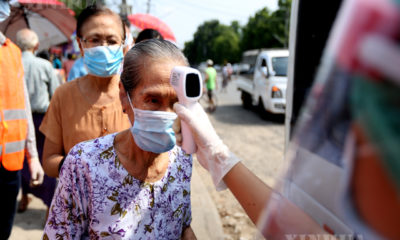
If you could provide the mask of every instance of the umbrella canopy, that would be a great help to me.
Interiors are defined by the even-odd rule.
[[[174,35],[172,31],[168,25],[159,19],[149,14],[136,13],[138,14],[133,14],[128,16],[129,21],[135,26],[142,30],[148,28],[154,29],[160,32],[164,39],[167,39],[176,42],[175,36]]]
[[[18,0],[18,2],[11,7],[11,13],[9,18],[0,24],[0,31],[4,33],[10,39],[15,42],[16,38],[16,34],[20,29],[29,28],[36,32],[39,38],[39,50],[47,49],[52,46],[67,42],[74,31],[76,27],[76,21],[74,17],[74,12],[65,6],[65,4],[56,0]]]

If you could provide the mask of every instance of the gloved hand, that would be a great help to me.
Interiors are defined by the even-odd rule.
[[[223,178],[230,169],[240,161],[234,154],[229,151],[228,147],[224,144],[215,131],[202,107],[197,103],[195,107],[195,111],[190,111],[185,107],[178,103],[174,103],[174,109],[178,117],[174,124],[173,128],[176,134],[177,144],[180,145],[183,139],[182,138],[180,126],[180,120],[186,122],[190,129],[197,147],[196,155],[198,160],[203,167],[208,170],[218,191],[222,190],[226,188]]]
[[[44,172],[38,157],[33,157],[28,160],[29,167],[31,175],[30,185],[33,187],[41,185],[43,182],[44,176]]]

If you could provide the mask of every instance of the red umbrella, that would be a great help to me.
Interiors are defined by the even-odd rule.
[[[0,24],[0,31],[4,33],[10,39],[15,42],[16,32],[23,28],[29,28],[37,33],[40,41],[39,50],[46,49],[51,46],[66,42],[69,40],[76,27],[76,21],[74,17],[74,13],[71,9],[67,8],[65,4],[56,0],[18,0],[17,4],[12,4],[10,17],[5,21]]]
[[[160,32],[164,39],[172,40],[172,41],[176,42],[175,36],[169,26],[159,19],[149,14],[136,13],[138,14],[133,14],[128,16],[129,21],[134,25],[137,27],[142,30],[148,28],[154,29]]]

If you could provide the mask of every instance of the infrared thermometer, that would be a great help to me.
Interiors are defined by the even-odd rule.
[[[177,66],[172,69],[170,78],[170,82],[177,94],[180,105],[181,104],[191,111],[195,111],[195,106],[200,103],[197,101],[201,98],[202,92],[202,82],[201,75],[199,71],[193,68],[182,66]],[[182,148],[187,154],[191,154],[196,152],[197,148],[192,135],[189,128],[186,123],[181,121],[182,141]]]

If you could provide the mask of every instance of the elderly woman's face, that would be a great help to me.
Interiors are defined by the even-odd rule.
[[[145,65],[144,63],[145,68],[142,72],[142,79],[140,84],[133,91],[131,96],[134,107],[144,110],[159,111],[173,111],[173,104],[178,101],[176,93],[174,89],[170,83],[170,74],[173,67],[179,65],[183,65],[176,62],[170,61],[158,61],[154,62],[146,61]]]
[[[116,16],[110,15],[100,15],[93,17],[89,18],[83,25],[81,31],[82,36],[81,43],[84,48],[89,48],[103,45],[109,45],[107,46],[116,45],[122,45],[123,37],[122,38],[123,33],[120,21]]]

